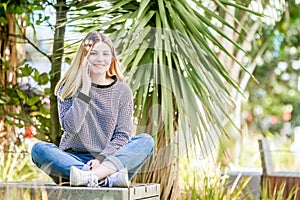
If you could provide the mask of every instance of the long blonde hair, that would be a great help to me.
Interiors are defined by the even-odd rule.
[[[82,65],[84,58],[88,55],[90,51],[93,47],[95,43],[102,42],[106,43],[110,47],[112,55],[112,61],[109,69],[106,73],[106,76],[111,76],[116,75],[118,79],[122,79],[123,76],[119,68],[119,65],[116,56],[116,51],[111,40],[104,34],[94,31],[87,35],[81,43],[81,44],[78,48],[74,58],[70,66],[64,75],[59,81],[56,86],[55,91],[55,95],[59,95],[62,100],[63,100],[69,97],[73,97],[81,85],[82,83],[81,77],[82,75]],[[59,91],[62,85],[64,85],[61,91]]]

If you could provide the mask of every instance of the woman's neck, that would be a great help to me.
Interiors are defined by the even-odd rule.
[[[106,73],[100,75],[98,74],[92,74],[91,72],[91,78],[92,82],[98,85],[103,85],[110,84],[112,80],[113,79],[107,78]]]

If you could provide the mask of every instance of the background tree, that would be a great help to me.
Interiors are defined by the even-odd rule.
[[[225,129],[228,134],[220,139],[224,142],[219,145],[217,158],[219,163],[223,166],[237,165],[239,161],[239,157],[241,150],[241,145],[243,134],[241,131],[242,124],[244,123],[244,119],[242,116],[242,103],[246,97],[243,94],[248,84],[251,79],[255,82],[255,79],[251,78],[253,72],[257,65],[258,60],[266,50],[270,41],[268,37],[260,30],[265,29],[271,29],[274,27],[275,23],[279,21],[286,6],[286,1],[278,1],[276,4],[272,1],[265,0],[260,2],[256,1],[244,1],[243,5],[253,11],[264,14],[264,16],[253,15],[251,12],[244,10],[238,9],[230,4],[226,6],[227,12],[220,11],[220,7],[215,2],[214,12],[216,12],[225,19],[228,24],[235,28],[239,34],[230,29],[226,26],[221,26],[222,31],[233,41],[241,45],[240,49],[235,48],[234,44],[228,42],[222,38],[219,39],[231,55],[235,55],[235,59],[225,54],[221,50],[218,57],[225,66],[230,75],[238,84],[242,92],[240,93],[230,87],[228,88],[234,100],[235,104],[234,109],[229,111],[231,119],[235,123],[225,123]],[[247,69],[243,71],[239,64],[241,64]],[[255,43],[252,42],[258,40],[260,41]]]
[[[28,63],[28,56],[25,46],[27,44],[37,51],[39,56],[50,58],[47,54],[40,49],[34,37],[30,40],[27,36],[28,27],[33,29],[33,35],[36,35],[35,29],[35,25],[39,24],[48,19],[48,16],[39,15],[35,18],[35,13],[44,9],[45,2],[41,1],[20,1],[10,0],[0,4],[1,40],[1,69],[0,102],[1,124],[0,128],[1,132],[3,148],[7,151],[8,147],[19,143],[21,133],[25,134],[23,130],[18,129],[34,125],[38,128],[41,138],[47,140],[49,133],[49,108],[43,102],[44,98],[50,93],[46,87],[45,91],[40,91],[39,86],[46,85],[50,79],[48,73],[41,73],[35,68]],[[37,83],[33,86],[30,81],[24,82],[24,79],[28,80],[32,80]]]
[[[23,10],[24,6],[23,2],[18,2],[8,1],[8,2],[0,4],[0,29],[1,33],[0,44],[0,89],[1,93],[0,106],[0,143],[2,148],[6,149],[16,142],[17,136],[15,135],[14,126],[9,126],[8,123],[11,122],[11,118],[14,114],[19,112],[19,108],[15,105],[9,104],[4,104],[8,101],[12,100],[14,94],[18,97],[17,93],[14,92],[17,84],[18,65],[23,62],[25,58],[24,41],[22,36],[25,36],[26,17],[22,15],[25,11]]]
[[[67,21],[67,13],[70,7],[81,6],[92,1],[74,1],[68,2],[61,0],[54,3],[46,1],[21,1],[11,0],[0,4],[2,17],[1,19],[2,63],[1,107],[1,116],[7,116],[2,119],[2,125],[1,129],[7,133],[3,141],[6,142],[16,140],[19,131],[11,129],[15,126],[6,126],[10,124],[22,127],[29,125],[34,125],[38,130],[37,137],[58,144],[62,133],[58,119],[57,106],[57,101],[53,92],[57,82],[60,78],[60,72],[64,53],[65,33],[66,26],[61,24]],[[50,18],[38,11],[44,11],[48,7],[53,7],[55,14],[55,24],[47,23],[53,31],[53,37],[50,36],[47,42],[52,45],[52,54],[45,52],[39,45],[39,41],[34,37],[38,34],[35,29],[35,26],[47,21]],[[51,67],[50,74],[45,73],[41,73],[37,70],[37,66],[32,66],[28,64],[29,59],[25,57],[25,53],[24,44],[29,44],[34,50],[38,52],[37,56],[46,58],[49,62]],[[28,82],[26,90],[20,81],[25,78],[31,79],[37,83],[34,87]],[[42,100],[50,95],[50,110],[44,105]],[[29,40],[26,33],[28,27],[32,28],[32,36]],[[50,80],[50,88],[39,88],[40,86],[49,84]],[[39,93],[33,92],[36,86],[42,91]],[[15,47],[19,47],[18,51]]]
[[[299,112],[298,111],[300,107],[299,87],[300,65],[299,59],[300,53],[299,45],[300,31],[299,27],[300,21],[300,5],[293,1],[286,1],[289,3],[286,6],[284,14],[281,20],[271,29],[262,29],[261,32],[267,37],[271,38],[266,52],[260,57],[260,61],[254,73],[255,76],[259,82],[258,84],[251,81],[247,89],[249,93],[249,102],[244,104],[250,129],[253,133],[261,132],[265,135],[272,134],[279,134],[283,136],[292,136],[294,127],[299,126],[300,120]],[[266,80],[266,73],[268,77]],[[256,43],[261,41],[257,40]]]
[[[60,137],[62,133],[58,118],[57,99],[54,92],[56,85],[60,78],[60,73],[64,51],[65,32],[66,26],[58,26],[62,23],[67,22],[67,12],[69,8],[67,4],[66,5],[66,0],[58,0],[54,6],[56,13],[56,20],[54,34],[53,46],[53,50],[51,58],[51,78],[50,85],[51,83],[50,90],[50,106],[51,104],[50,111],[51,118],[50,125],[50,131],[49,136],[51,141],[59,145]]]

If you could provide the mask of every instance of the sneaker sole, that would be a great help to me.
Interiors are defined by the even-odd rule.
[[[79,182],[78,181],[77,179],[74,175],[74,174],[77,168],[73,166],[71,166],[70,171],[70,185],[73,186],[79,186],[73,183]]]

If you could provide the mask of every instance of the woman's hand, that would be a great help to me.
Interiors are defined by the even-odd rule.
[[[97,166],[101,164],[99,160],[98,159],[94,159],[87,162],[87,164],[91,166],[91,169],[95,169]]]
[[[89,95],[89,91],[91,87],[91,81],[92,83],[91,78],[89,72],[89,62],[87,58],[88,57],[85,57],[82,64],[82,87],[81,92],[87,95],[87,96]]]

